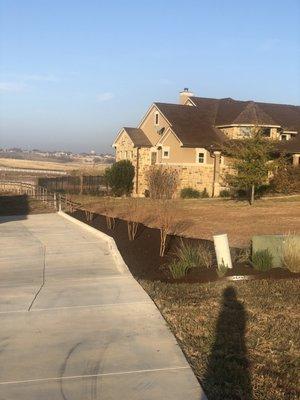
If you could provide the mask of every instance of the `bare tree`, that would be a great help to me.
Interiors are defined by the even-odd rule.
[[[126,207],[126,217],[128,233],[128,237],[131,242],[135,239],[137,233],[139,222],[140,207],[139,200],[135,198],[132,198],[127,202]]]
[[[107,198],[107,201],[103,203],[103,205],[102,212],[105,217],[107,226],[108,229],[113,230],[115,227],[114,206],[114,202],[111,198],[109,201]]]
[[[166,200],[162,201],[161,200],[158,204],[157,216],[157,220],[160,232],[160,256],[163,257],[165,253],[166,248],[167,236],[172,232],[172,228],[174,223],[174,214],[172,210],[171,203]]]
[[[149,190],[150,198],[155,199],[171,199],[174,195],[176,191],[178,184],[178,173],[176,170],[168,168],[161,166],[153,166],[147,171],[146,178]]]
[[[94,217],[94,213],[90,210],[84,209],[85,215],[87,222],[92,222],[92,221]]]

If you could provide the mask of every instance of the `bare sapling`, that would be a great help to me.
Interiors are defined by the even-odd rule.
[[[139,210],[139,204],[138,199],[133,198],[127,203],[126,212],[126,217],[128,233],[128,237],[130,241],[134,240],[136,236],[139,224],[138,218]]]
[[[170,202],[166,201],[161,201],[163,202],[159,202],[158,217],[158,224],[160,232],[160,256],[163,257],[165,253],[166,249],[167,237],[171,232],[171,231],[173,224],[174,216],[172,210],[172,206]]]
[[[92,221],[94,217],[94,213],[92,211],[84,209],[86,210],[84,210],[85,214],[85,215],[87,222],[92,222]]]
[[[103,215],[104,215],[106,220],[107,228],[111,230],[114,230],[115,226],[115,218],[113,213],[114,209],[114,205],[113,200],[111,200],[106,202],[105,202],[103,206]]]

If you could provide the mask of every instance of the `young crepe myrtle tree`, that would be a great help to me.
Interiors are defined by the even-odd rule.
[[[129,240],[132,241],[135,239],[137,232],[139,224],[139,217],[141,217],[141,210],[140,206],[139,199],[135,198],[131,198],[127,203],[126,208],[125,206],[126,212],[126,216],[128,235]]]
[[[249,201],[251,206],[254,202],[255,196],[255,190],[260,186],[267,182],[269,173],[273,170],[274,166],[272,162],[272,153],[274,150],[274,141],[273,142],[263,136],[260,128],[255,128],[251,137],[240,140],[230,140],[222,146],[222,151],[224,154],[232,159],[230,166],[233,171],[232,173],[227,173],[224,178],[225,182],[232,188],[238,190],[246,190],[249,194]]]

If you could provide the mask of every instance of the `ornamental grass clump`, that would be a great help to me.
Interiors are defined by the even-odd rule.
[[[188,243],[186,243],[182,240],[180,244],[175,253],[176,257],[169,265],[170,271],[174,279],[182,278],[186,275],[189,269],[194,268],[211,268],[213,265],[213,257],[211,252],[208,246],[204,244],[200,244],[196,246]]]
[[[182,262],[179,260],[174,260],[168,265],[171,274],[174,279],[180,279],[185,277],[189,268],[188,265],[183,262]]]
[[[263,249],[265,250],[259,250],[255,252],[252,256],[252,261],[254,268],[262,272],[267,271],[271,269],[273,265],[273,257],[269,250],[267,249]]]
[[[289,269],[291,272],[296,273],[300,273],[300,253],[299,244],[298,247],[295,239],[292,235],[288,235],[284,240],[283,242],[282,251],[282,266],[285,268]]]

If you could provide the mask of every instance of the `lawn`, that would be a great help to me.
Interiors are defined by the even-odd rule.
[[[210,400],[294,400],[299,399],[300,393],[298,385],[299,380],[299,280],[266,280],[229,283],[221,282],[202,284],[176,284],[146,281],[140,282],[155,302],[171,328]]]
[[[169,210],[173,216],[174,233],[184,236],[211,240],[214,234],[227,233],[229,237],[230,246],[247,246],[253,235],[264,234],[271,234],[300,233],[300,196],[296,197],[259,200],[251,207],[246,201],[240,201],[217,199],[181,199],[171,200],[169,204]],[[126,219],[132,199],[109,199],[105,197],[82,196],[72,195],[73,199],[81,203],[88,209],[101,213],[106,209],[110,208],[110,212],[115,216]],[[158,203],[144,198],[134,200],[139,204],[136,210],[136,218],[147,226],[158,227],[157,217]]]

